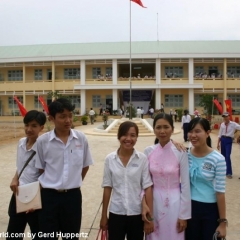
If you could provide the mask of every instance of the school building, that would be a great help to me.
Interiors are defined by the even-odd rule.
[[[12,115],[17,108],[12,96],[17,96],[27,110],[34,109],[42,110],[43,106],[39,105],[38,96],[43,96],[46,102],[52,102],[47,93],[57,91],[61,94],[68,95],[81,115],[85,113],[92,107],[98,114],[100,104],[111,111],[126,107],[130,99],[130,42],[115,42],[113,43],[86,43],[19,46],[0,46],[0,115]],[[240,109],[240,41],[157,41],[153,42],[132,42],[131,78],[132,102],[135,106],[142,106],[147,113],[149,105],[159,110],[163,102],[166,113],[171,109],[187,108],[192,114],[195,108],[200,109],[199,104],[200,96],[207,93],[212,94],[222,103],[228,98],[232,99],[233,109]]]

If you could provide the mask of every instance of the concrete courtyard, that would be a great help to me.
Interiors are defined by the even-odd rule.
[[[83,183],[82,189],[83,201],[83,211],[81,232],[85,233],[89,233],[88,240],[96,240],[96,236],[98,231],[101,211],[102,190],[101,185],[103,173],[104,160],[106,155],[118,148],[119,144],[116,136],[102,136],[94,134],[92,130],[95,127],[100,124],[98,122],[93,125],[89,124],[85,126],[76,127],[77,130],[85,132],[88,140],[94,161],[94,165],[90,167],[89,171]],[[226,179],[227,183],[226,193],[227,211],[227,216],[229,223],[227,230],[227,240],[235,240],[240,239],[240,220],[239,216],[240,212],[240,180],[238,179],[240,176],[240,147],[234,142],[232,152],[233,179]],[[5,232],[7,228],[8,220],[7,210],[11,194],[9,186],[12,178],[16,170],[15,164],[16,150],[18,139],[14,139],[10,143],[2,144],[0,147],[1,158],[0,159],[0,194],[1,198],[0,205],[0,233]],[[139,136],[136,147],[139,151],[143,151],[146,146],[154,144],[154,136]],[[214,150],[216,149],[217,141],[217,130],[214,130],[211,135]],[[183,143],[182,130],[180,133],[175,134],[171,137],[176,141]],[[180,130],[180,123],[176,123],[174,127]],[[87,239],[82,237],[79,239]]]

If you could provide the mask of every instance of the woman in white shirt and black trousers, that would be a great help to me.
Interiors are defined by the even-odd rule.
[[[188,110],[184,110],[184,115],[182,117],[182,121],[183,137],[185,142],[189,141],[188,140],[188,127],[189,123],[191,120],[191,115],[190,117],[189,112]]]
[[[100,227],[104,230],[108,229],[109,239],[107,240],[124,240],[126,235],[128,240],[143,240],[144,235],[143,228],[147,234],[153,232],[153,223],[151,218],[150,223],[145,223],[142,221],[141,208],[141,194],[142,190],[145,190],[146,201],[150,204],[150,216],[152,216],[152,182],[149,171],[147,157],[142,153],[134,149],[138,135],[138,128],[136,124],[127,120],[121,124],[118,130],[118,139],[120,143],[120,147],[116,151],[109,154],[105,160],[104,173],[102,187],[104,188],[103,197],[102,218],[101,216]],[[107,213],[109,202],[110,200],[109,215],[108,219]]]

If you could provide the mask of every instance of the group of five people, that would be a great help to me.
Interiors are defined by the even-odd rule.
[[[193,145],[188,151],[178,150],[178,144],[170,139],[174,129],[173,121],[170,115],[162,113],[154,117],[153,128],[156,138],[153,145],[146,148],[143,154],[134,148],[137,141],[139,131],[137,125],[131,121],[126,121],[121,124],[118,131],[119,148],[107,156],[105,160],[102,188],[104,188],[102,212],[100,227],[109,232],[109,240],[124,240],[126,235],[128,240],[139,240],[144,238],[144,231],[147,240],[199,240],[210,240],[216,231],[219,237],[225,237],[226,235],[225,182],[226,165],[224,157],[208,145],[209,141],[210,128],[209,123],[206,119],[198,118],[191,120],[188,126],[188,138]],[[11,184],[13,195],[10,203],[8,233],[23,233],[28,222],[32,233],[36,233],[34,240],[39,238],[38,232],[43,232],[45,239],[58,239],[57,235],[50,234],[62,232],[63,239],[65,233],[79,233],[81,224],[81,206],[82,202],[80,188],[90,166],[93,162],[86,137],[83,133],[71,129],[72,113],[74,108],[68,100],[59,98],[49,105],[49,118],[54,124],[54,129],[38,137],[46,121],[46,115],[34,110],[28,112],[24,119],[26,137],[19,141],[17,156],[17,171]],[[31,209],[26,213],[17,214],[14,200],[18,185],[26,184],[38,180],[41,186],[42,210]],[[36,151],[36,155],[27,166],[18,181],[18,175],[26,159],[32,151]]]

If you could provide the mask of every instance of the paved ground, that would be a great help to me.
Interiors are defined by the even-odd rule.
[[[81,131],[86,132],[93,157],[95,161],[94,165],[90,167],[90,169],[87,175],[82,188],[83,200],[83,219],[81,232],[90,232],[88,240],[96,240],[100,217],[101,209],[99,211],[102,195],[101,180],[102,182],[103,167],[105,156],[112,151],[116,150],[119,145],[116,137],[112,136],[105,136],[89,135],[93,128],[100,123],[95,123],[95,125],[80,126],[80,127],[75,128]],[[240,158],[239,160],[240,150],[239,146],[235,142],[233,145],[232,158],[232,162],[234,174],[231,180],[227,179],[226,202],[227,200],[227,217],[229,221],[228,234],[228,240],[235,240],[240,239],[240,193],[239,189],[240,185],[240,180],[237,178],[240,177]],[[0,233],[6,231],[8,220],[7,211],[11,193],[9,185],[15,171],[15,161],[17,141],[18,140],[14,139],[9,143],[0,145],[0,151],[1,155],[0,162],[0,194],[1,198],[0,205]],[[145,147],[152,144],[154,140],[154,136],[150,136],[148,137],[139,137],[136,146],[138,150],[143,151]],[[182,132],[181,133],[173,135],[173,139],[180,142],[183,142]],[[213,142],[213,146],[215,149],[217,136],[214,132],[211,135]],[[180,129],[180,123],[176,123],[175,127]],[[90,231],[90,226],[94,227]]]

